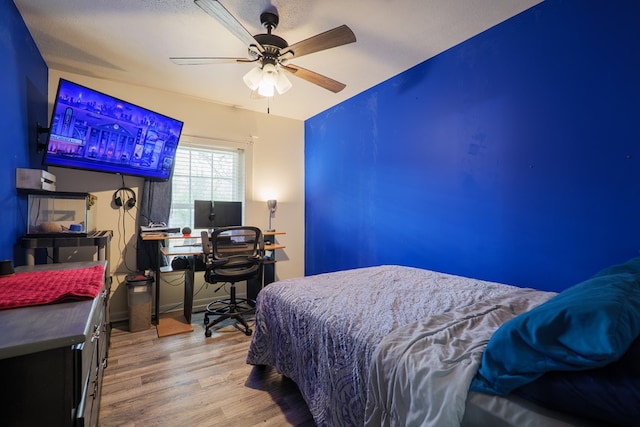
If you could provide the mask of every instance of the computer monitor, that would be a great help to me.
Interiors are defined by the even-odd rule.
[[[210,201],[194,200],[194,229],[212,229],[221,227],[238,226],[242,226],[242,202],[234,201]]]

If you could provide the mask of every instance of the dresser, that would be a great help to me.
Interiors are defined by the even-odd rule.
[[[105,279],[103,288],[98,296],[89,300],[64,302],[47,305],[0,310],[0,381],[3,391],[0,401],[0,412],[3,426],[97,426],[103,371],[107,364],[110,333],[109,312],[110,279]],[[106,261],[97,261],[16,267],[16,272],[90,267],[101,263],[106,269]]]

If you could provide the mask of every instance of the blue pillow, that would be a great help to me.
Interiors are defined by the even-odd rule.
[[[621,273],[630,273],[636,275],[640,275],[640,257],[635,257],[624,263],[611,266],[604,269],[598,272],[594,277],[602,276]]]
[[[547,408],[599,421],[607,425],[613,424],[628,427],[637,426],[640,418],[640,371],[640,338],[634,341],[624,355],[617,361],[601,368],[569,372],[557,371],[546,373],[534,381],[519,388],[515,389],[513,393]]]
[[[628,272],[596,276],[564,291],[541,305],[506,322],[492,336],[484,352],[479,370],[471,385],[472,390],[493,394],[506,395],[516,388],[529,383],[549,371],[573,371],[601,367],[619,359],[640,334],[640,283],[637,276]]]

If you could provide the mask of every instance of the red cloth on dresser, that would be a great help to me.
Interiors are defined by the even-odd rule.
[[[69,299],[79,300],[96,298],[104,284],[104,266],[98,265],[90,267],[75,269],[67,269],[17,273],[11,276],[0,277],[0,310],[21,307],[53,303]]]

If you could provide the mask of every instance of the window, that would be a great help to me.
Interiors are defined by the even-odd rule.
[[[193,229],[194,200],[240,201],[244,203],[244,186],[245,180],[244,151],[240,149],[226,148],[199,148],[180,146],[177,151],[172,180],[172,201],[169,224],[188,224]]]

